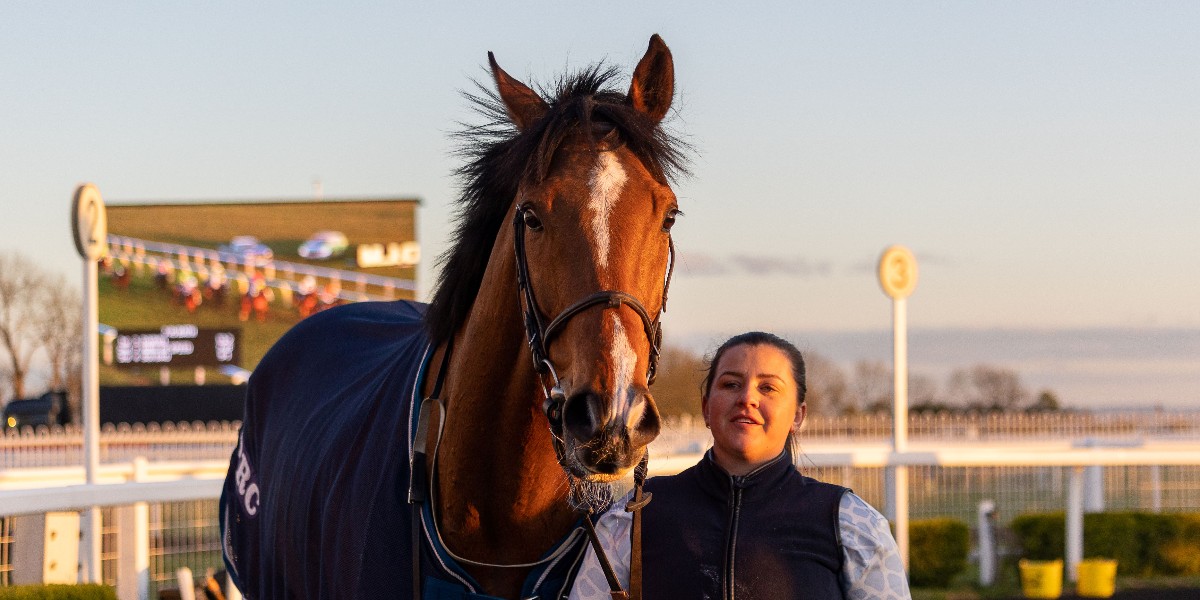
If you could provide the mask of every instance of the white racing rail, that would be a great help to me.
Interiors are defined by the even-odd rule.
[[[187,271],[207,270],[211,265],[220,264],[230,278],[235,279],[247,277],[242,271],[255,270],[265,272],[268,285],[279,289],[286,287],[291,292],[298,292],[298,282],[304,277],[310,275],[319,280],[336,281],[342,288],[338,294],[341,299],[351,301],[395,299],[396,291],[416,292],[416,280],[389,277],[360,272],[307,264],[273,260],[258,264],[231,253],[205,248],[157,242],[109,234],[110,255],[115,259],[154,268],[162,261],[168,261],[172,270],[179,269]]]
[[[86,485],[83,466],[28,469],[9,469],[0,472],[0,509],[6,516],[77,510],[93,506],[118,506],[144,502],[169,502],[218,498],[229,463],[227,460],[195,461],[146,462],[143,458],[128,463],[101,465],[96,484]]]

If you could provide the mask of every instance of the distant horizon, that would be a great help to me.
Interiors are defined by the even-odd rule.
[[[1091,410],[1119,410],[1184,409],[1200,405],[1200,327],[1161,326],[1031,327],[915,327],[909,324],[908,357],[910,375],[930,375],[943,393],[947,377],[953,370],[983,364],[1014,370],[1033,400],[1042,389],[1054,392],[1064,408]],[[883,328],[845,329],[771,330],[796,344],[805,355],[815,353],[838,364],[848,377],[858,361],[877,361],[892,365],[892,330]],[[726,339],[743,330],[716,330],[675,334],[668,323],[664,329],[664,345],[683,348],[704,357]],[[48,378],[40,359],[31,368],[29,383],[32,389],[40,389]]]
[[[1154,407],[1185,408],[1200,403],[1200,328],[1175,327],[971,328],[955,327],[913,328],[910,324],[908,342],[909,373],[931,376],[943,392],[946,378],[953,370],[984,364],[1015,370],[1032,399],[1043,389],[1054,391],[1063,407],[1085,409],[1149,409]],[[892,366],[892,331],[888,329],[862,329],[858,330],[780,330],[774,332],[797,344],[804,354],[814,352],[840,365],[848,376],[857,361],[879,361]],[[669,327],[665,331],[665,343],[705,355],[735,332],[692,333],[673,336]]]
[[[914,328],[910,323],[909,328],[910,334],[916,331],[960,331],[983,332],[989,331],[1006,332],[1040,332],[1047,333],[1067,331],[1152,331],[1159,330],[1200,331],[1200,326],[1184,325],[1064,325],[1060,326],[994,325],[979,326],[959,325],[944,325]],[[815,327],[792,330],[798,333],[825,334],[868,333],[886,332],[890,337],[892,329],[877,327],[845,328],[827,327]],[[707,334],[720,335],[717,329],[709,332],[683,334],[689,336]]]

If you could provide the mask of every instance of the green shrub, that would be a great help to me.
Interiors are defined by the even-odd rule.
[[[1118,560],[1119,574],[1142,576],[1161,574],[1170,575],[1200,574],[1200,514],[1158,514],[1126,512],[1084,514],[1084,558],[1110,558]],[[1010,525],[1019,542],[1022,557],[1037,560],[1063,559],[1065,546],[1065,517],[1062,512],[1019,516]]]
[[[1118,573],[1122,575],[1150,575],[1148,556],[1145,546],[1146,536],[1139,530],[1139,526],[1145,526],[1149,521],[1136,519],[1135,513],[1125,512],[1116,513],[1095,513],[1085,514],[1083,519],[1084,535],[1083,557],[1114,559],[1118,561]]]
[[[1200,574],[1200,514],[1180,514],[1173,517],[1169,534],[1163,537],[1157,553],[1155,566],[1163,573],[1183,575],[1195,575]]]
[[[910,579],[913,586],[946,587],[955,576],[966,569],[969,546],[969,532],[967,524],[957,519],[940,518],[912,521],[909,526],[910,552]]]
[[[0,587],[0,600],[116,600],[117,597],[113,588],[102,585],[87,584],[89,585],[28,585]]]
[[[1053,560],[1063,558],[1065,543],[1065,516],[1063,512],[1054,513],[1023,515],[1016,517],[1011,524],[1011,528],[1016,535],[1020,545],[1021,556],[1033,560]]]

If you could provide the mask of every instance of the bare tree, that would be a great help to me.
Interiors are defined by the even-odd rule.
[[[860,361],[855,364],[852,388],[859,405],[869,412],[888,411],[893,405],[893,377],[891,368],[882,361]]]
[[[37,324],[42,301],[40,291],[43,287],[45,279],[35,264],[21,254],[3,252],[0,256],[0,347],[6,352],[8,360],[7,369],[14,398],[24,398],[26,393],[25,385],[32,358],[40,345],[38,338]]]
[[[11,368],[6,362],[0,362],[0,390],[9,389],[11,386]],[[4,391],[0,391],[0,405],[4,404],[5,395]]]
[[[807,389],[806,400],[809,406],[809,414],[822,414],[828,416],[856,411],[855,399],[849,388],[845,373],[836,363],[817,353],[805,352],[806,382]]]
[[[41,341],[50,365],[50,388],[54,390],[65,389],[69,370],[81,360],[80,332],[81,328],[81,300],[78,291],[69,285],[64,276],[60,275],[41,288],[42,310],[37,314],[36,333]]]
[[[909,374],[908,395],[910,409],[918,411],[934,411],[946,408],[940,401],[940,393],[936,381],[930,376],[923,374]]]
[[[980,364],[968,369],[957,369],[950,375],[949,388],[952,396],[960,399],[965,406],[976,409],[1005,411],[1016,410],[1027,402],[1029,394],[1021,383],[1018,372],[986,364]]]
[[[76,388],[81,382],[82,355],[81,330],[81,297],[78,291],[68,284],[64,276],[60,275],[41,288],[42,309],[38,314],[36,330],[48,361],[50,370],[49,385],[51,390],[67,390],[72,413],[76,413],[80,394]]]
[[[660,413],[665,417],[677,417],[685,415],[701,416],[701,384],[705,374],[705,364],[704,359],[683,348],[668,346],[663,349],[660,359],[656,381],[651,390]]]
[[[1052,390],[1045,389],[1040,391],[1035,401],[1027,410],[1027,412],[1054,412],[1062,410],[1061,404],[1057,396]]]

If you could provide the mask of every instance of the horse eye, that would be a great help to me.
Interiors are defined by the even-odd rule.
[[[523,214],[524,223],[531,231],[540,231],[543,229],[543,225],[536,215],[532,211],[527,209]]]
[[[662,231],[669,233],[675,224],[677,216],[683,214],[682,212],[677,209],[673,209],[667,213],[662,226]]]

